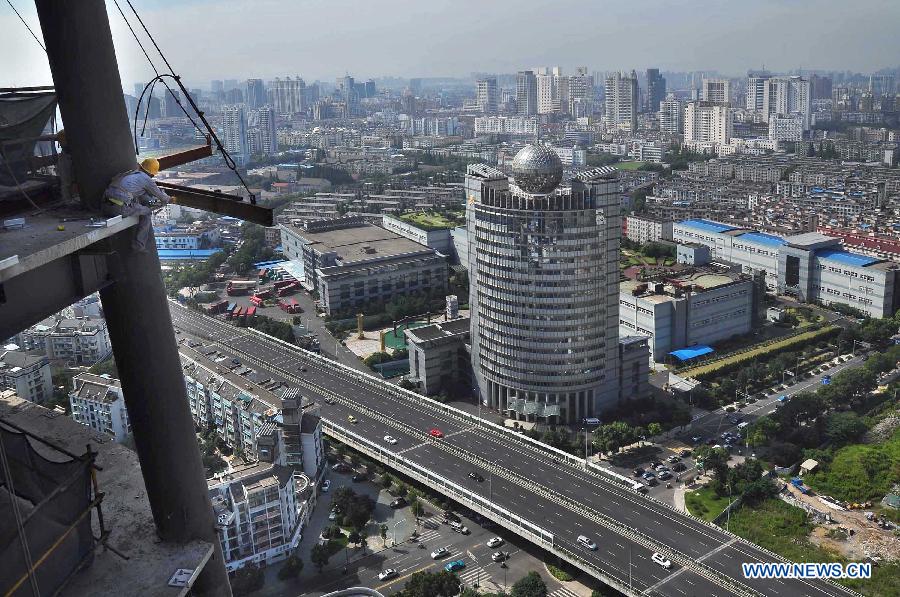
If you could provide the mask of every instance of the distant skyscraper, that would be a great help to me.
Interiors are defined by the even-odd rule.
[[[832,99],[832,78],[813,74],[809,77],[810,83],[810,87],[811,99]]]
[[[145,83],[135,83],[134,86],[134,97],[139,98],[140,98],[143,92],[145,85]]]
[[[892,95],[896,93],[896,81],[894,75],[888,74],[872,74],[869,78],[869,83],[868,88],[874,97],[879,97],[885,95]]]
[[[648,112],[657,112],[660,108],[660,103],[666,96],[666,79],[660,75],[659,70],[655,68],[651,68],[646,71],[647,84],[646,101],[646,107]]]
[[[558,67],[535,69],[535,73],[537,88],[537,110],[538,114],[560,113],[568,109],[568,79],[562,75],[562,68]]]
[[[401,98],[401,111],[409,116],[415,116],[417,113],[417,105],[416,98],[411,89],[406,89]]]
[[[728,144],[733,135],[733,112],[730,108],[721,104],[703,101],[691,101],[684,107],[684,142],[710,142],[720,144]]]
[[[348,75],[336,79],[336,93],[344,103],[350,115],[355,114],[359,103],[359,96],[356,90],[354,78]]]
[[[298,76],[294,79],[287,77],[284,79],[277,78],[271,83],[270,90],[272,91],[273,107],[278,114],[291,115],[305,112],[305,109],[308,104],[305,101],[305,83],[303,79]]]
[[[799,114],[803,115],[804,131],[809,129],[811,109],[810,86],[809,81],[801,77],[793,76],[791,77],[773,77],[764,81],[763,105],[762,112],[768,123],[768,116],[773,114],[784,115]]]
[[[225,101],[230,104],[235,104],[244,103],[244,94],[243,90],[239,87],[235,87],[225,91]]]
[[[165,118],[172,118],[184,115],[178,104],[180,97],[174,95],[180,92],[174,89],[170,91],[167,89],[164,93],[163,105]]]
[[[492,114],[497,112],[498,106],[498,86],[496,77],[488,77],[477,80],[476,101],[480,112],[487,114]]]
[[[241,104],[224,106],[222,110],[223,132],[223,136],[222,141],[225,148],[236,160],[244,161],[248,157],[247,136],[247,123],[245,106]]]
[[[748,75],[746,99],[746,109],[759,112],[763,112],[765,101],[765,87],[766,81],[772,76],[767,73],[752,73]]]
[[[276,119],[276,114],[274,109],[270,106],[264,106],[256,110],[251,111],[248,119],[247,130],[247,145],[249,154],[258,154],[269,155],[277,152]]]
[[[636,74],[633,70],[630,75],[618,72],[608,76],[605,81],[605,113],[607,121],[621,129],[635,132],[637,127],[638,93],[638,83]]]
[[[537,80],[533,71],[521,71],[517,74],[516,101],[519,115],[537,115]]]
[[[594,85],[594,80],[593,76],[588,74],[586,67],[579,67],[576,72],[576,75],[568,77],[568,107],[567,112],[574,118],[585,116],[589,116],[593,113]]]
[[[212,80],[210,85],[211,93],[214,95],[221,93],[224,93],[225,89],[224,88],[224,84],[222,80]]]
[[[683,132],[683,107],[683,103],[676,97],[674,93],[670,93],[660,104],[660,108],[658,116],[660,131],[672,134],[679,134]]]
[[[371,79],[366,81],[364,85],[365,91],[365,98],[373,98],[376,96],[377,92],[376,88],[376,84],[374,80]]]
[[[545,420],[572,423],[591,417],[618,401],[618,258],[621,227],[616,171],[610,167],[585,172],[558,189],[564,170],[557,153],[547,146],[528,145],[518,153],[512,163],[513,181],[500,171],[482,164],[469,166],[465,185],[468,202],[471,350],[472,363],[481,400],[491,408],[521,420]]]
[[[223,86],[225,92],[235,89],[239,88],[238,81],[233,79],[225,79]]]
[[[248,79],[246,82],[246,103],[251,110],[254,110],[266,105],[267,101],[265,86],[262,79]]]
[[[731,84],[729,79],[712,79],[704,78],[702,81],[702,93],[701,97],[703,101],[711,102],[729,106],[731,102]]]
[[[413,96],[417,97],[421,96],[422,92],[422,80],[419,78],[409,78],[409,89],[413,95]]]

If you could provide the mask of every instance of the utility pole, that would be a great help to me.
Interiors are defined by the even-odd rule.
[[[134,229],[129,228],[109,239],[107,263],[111,281],[100,293],[149,502],[160,540],[173,544],[202,540],[214,550],[190,590],[195,595],[231,596],[230,588],[195,433],[157,252],[152,236],[147,253],[134,253],[130,247]],[[98,214],[104,191],[112,176],[138,167],[104,0],[81,0],[74,2],[54,0],[35,0],[36,7],[84,209]]]

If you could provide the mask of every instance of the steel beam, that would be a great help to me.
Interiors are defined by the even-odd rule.
[[[209,143],[209,139],[207,136],[207,144],[195,147],[182,151],[157,157],[161,170],[169,169],[175,167],[208,157],[212,157],[212,149]]]
[[[252,222],[268,227],[274,226],[274,213],[272,209],[244,202],[241,197],[227,194],[160,182],[158,186],[166,191],[175,201],[179,205],[203,210]]]

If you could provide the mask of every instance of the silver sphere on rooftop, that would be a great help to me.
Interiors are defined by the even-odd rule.
[[[540,194],[552,192],[561,181],[563,173],[563,166],[559,157],[554,150],[546,146],[529,144],[519,151],[512,161],[512,174],[516,185],[526,192]]]

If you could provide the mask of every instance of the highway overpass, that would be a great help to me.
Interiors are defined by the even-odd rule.
[[[611,474],[585,465],[585,461],[453,408],[399,388],[250,329],[238,328],[171,302],[171,310],[174,326],[275,379],[302,388],[304,395],[318,402],[326,433],[369,454],[391,468],[415,478],[522,535],[628,595],[707,596],[745,595],[833,597],[857,594],[833,582],[797,580],[750,580],[742,578],[741,563],[784,561],[776,555],[658,501],[636,493]],[[656,550],[674,562],[669,571],[652,562],[649,557]],[[577,544],[577,535],[586,535],[598,544],[594,552]],[[444,437],[436,440],[428,434],[433,427],[442,430]],[[469,479],[472,470],[486,478],[481,483]],[[400,440],[391,446],[381,439],[388,434]],[[346,421],[351,413],[359,420],[355,425]]]

